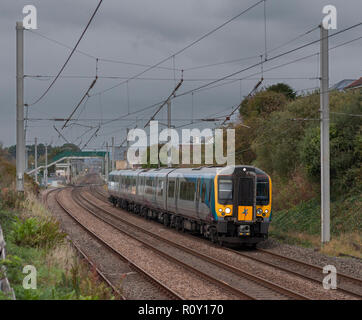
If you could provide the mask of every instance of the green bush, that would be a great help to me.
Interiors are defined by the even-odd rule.
[[[297,122],[293,122],[290,120],[294,116],[289,112],[274,112],[261,127],[255,140],[252,146],[255,151],[256,155],[255,165],[265,170],[271,174],[277,174],[283,177],[287,176],[294,172],[298,165],[298,160],[299,156],[297,150],[298,145],[304,131],[303,123]]]
[[[273,216],[272,226],[274,231],[278,233],[288,233],[299,232],[311,235],[319,235],[321,226],[321,212],[319,199],[314,199],[309,201],[303,202],[287,210],[277,211]],[[361,203],[361,195],[357,196],[353,196],[331,203],[331,235],[338,235],[350,232],[360,232],[362,226]]]
[[[22,266],[23,262],[21,258],[15,255],[7,254],[7,255],[6,259],[2,260],[0,260],[0,271],[4,266],[6,269],[6,273],[7,277],[12,279],[12,281],[19,282],[23,281],[22,280],[22,274],[18,271],[22,269]],[[5,275],[4,274],[0,272],[0,278]]]
[[[361,131],[361,122],[359,118],[343,115],[345,114],[333,116],[332,112],[330,127],[330,170],[331,182],[333,186],[332,191],[334,196],[345,193],[347,191],[358,191],[361,179],[361,162],[362,158],[361,145],[362,140]],[[300,162],[305,168],[308,175],[313,181],[320,181],[320,128],[315,124],[306,129],[304,137],[299,146]],[[344,113],[351,114],[357,113],[361,106],[361,102],[355,99],[348,103],[344,107]]]
[[[296,98],[296,94],[293,89],[288,85],[284,83],[278,83],[268,87],[266,90],[269,91],[285,94],[286,98],[293,100]]]
[[[28,218],[23,220],[16,217],[13,226],[11,234],[16,244],[19,245],[33,247],[53,247],[58,244],[62,242],[66,235],[66,234],[60,231],[58,222],[56,222],[49,218],[44,219],[34,218]]]
[[[252,117],[260,117],[265,118],[273,112],[283,110],[288,100],[284,94],[272,91],[260,91],[251,98],[244,100],[240,108],[240,114],[244,119]]]

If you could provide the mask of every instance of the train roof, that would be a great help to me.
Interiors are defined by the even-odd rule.
[[[110,175],[121,175],[125,174],[132,175],[137,175],[139,174],[147,176],[161,176],[169,174],[170,177],[175,176],[179,174],[189,176],[199,176],[201,173],[203,176],[207,175],[214,176],[220,174],[230,175],[234,172],[235,168],[245,168],[246,170],[255,172],[258,175],[263,175],[268,176],[265,172],[260,169],[253,166],[247,165],[238,165],[236,166],[227,166],[223,167],[219,166],[206,166],[190,168],[167,168],[145,169],[132,169],[116,170],[111,172]]]

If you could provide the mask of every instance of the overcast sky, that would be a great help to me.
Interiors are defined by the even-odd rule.
[[[125,138],[126,127],[143,126],[157,108],[153,107],[142,112],[127,116],[128,110],[134,112],[163,100],[171,93],[181,76],[180,70],[184,69],[184,82],[178,92],[182,93],[247,67],[259,61],[264,51],[264,17],[263,4],[258,6],[182,53],[161,65],[170,69],[155,69],[128,83],[128,95],[126,83],[102,94],[96,94],[146,69],[147,67],[100,61],[98,65],[98,76],[114,76],[118,79],[99,78],[86,105],[82,104],[75,116],[81,119],[99,119],[92,122],[78,122],[84,125],[96,126],[100,121],[121,117],[121,121],[116,121],[102,127],[88,146],[98,148],[114,136],[118,144]],[[256,0],[104,0],[95,18],[80,44],[78,49],[95,57],[145,65],[152,65],[173,54],[201,36],[258,1]],[[25,75],[53,76],[57,73],[69,54],[70,50],[43,38],[40,34],[70,46],[74,46],[95,8],[99,0],[1,0],[0,9],[0,107],[0,140],[7,146],[15,143],[16,80],[15,75],[15,23],[23,19],[22,8],[29,4],[35,5],[38,11],[38,29],[33,32],[25,31]],[[276,50],[272,50],[318,25],[323,17],[322,11],[323,5],[332,4],[337,7],[338,19],[337,31],[362,21],[362,2],[358,0],[266,0],[267,28],[267,50],[270,57],[319,38],[319,29]],[[187,124],[193,119],[226,115],[251,90],[261,76],[259,66],[232,77],[231,79],[249,78],[226,85],[198,91],[172,100],[173,125]],[[60,78],[47,95],[37,104],[29,108],[29,118],[66,118],[78,103],[95,77],[96,67],[95,59],[75,52],[63,73],[64,78]],[[264,86],[279,82],[289,83],[296,91],[318,86],[319,66],[318,55],[305,60],[264,73]],[[356,79],[362,76],[362,39],[330,51],[330,85],[344,79]],[[35,136],[42,143],[64,144],[64,140],[58,136],[52,125],[59,127],[64,123],[45,121],[29,121],[27,135],[27,144],[32,144]],[[26,78],[25,80],[25,103],[31,103],[41,95],[53,78]],[[319,51],[319,43],[264,64],[264,70]],[[67,140],[83,147],[96,128],[79,138],[87,128],[74,125],[62,131]],[[330,47],[361,36],[361,26],[330,39]],[[191,70],[186,69],[242,58],[249,58],[232,63]],[[160,122],[166,123],[166,107],[159,115]],[[214,122],[205,124],[193,124],[188,127],[216,126]]]

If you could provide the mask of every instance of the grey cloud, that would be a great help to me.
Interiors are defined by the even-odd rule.
[[[182,1],[170,0],[106,0],[78,48],[96,56],[136,62],[144,64],[153,64],[173,53],[250,5],[257,0],[186,0]],[[264,26],[262,5],[254,9],[175,58],[176,67],[184,68],[258,54],[264,51]],[[302,0],[267,0],[268,49],[277,46],[318,24],[322,16],[322,7],[326,4],[336,4],[338,11],[338,25],[340,28],[359,22],[362,5],[360,0]],[[30,2],[22,0],[2,0],[0,14],[0,38],[1,50],[0,68],[2,75],[0,79],[0,140],[8,145],[15,143],[15,21],[22,18],[21,8]],[[94,0],[31,0],[38,9],[39,32],[72,46],[76,42],[98,1]],[[67,116],[90,84],[91,79],[60,79],[42,102],[30,110],[30,117],[63,117]],[[56,74],[70,51],[30,33],[25,31],[25,73],[38,74]],[[240,82],[201,92],[194,95],[195,106],[194,117],[206,116],[238,103],[240,96]],[[343,78],[356,78],[361,76],[360,63],[361,41],[331,52],[331,84]],[[174,81],[131,81],[129,85],[130,93],[130,106],[133,111],[162,100],[169,94],[174,85]],[[82,117],[98,118],[102,114],[104,118],[114,118],[127,112],[126,86],[122,86],[102,95],[102,113],[98,97],[90,98]],[[278,77],[314,76],[318,75],[317,60],[313,58],[294,65],[266,73],[266,77]],[[237,71],[256,61],[252,60],[212,68],[185,72],[185,78],[213,78]],[[95,75],[95,61],[75,53],[63,74]],[[100,74],[128,77],[135,74],[144,68],[102,62],[98,64]],[[28,132],[29,141],[37,136],[41,139],[61,143],[52,127],[52,123],[34,122]],[[26,79],[25,84],[25,101],[29,102],[41,94],[50,82]],[[173,117],[178,118],[191,117],[191,95],[173,100]],[[265,65],[265,69],[319,50],[317,45]],[[117,130],[116,134],[118,142],[124,139],[125,126],[132,125],[131,121],[107,126],[100,134]],[[298,90],[318,85],[317,80],[284,80]],[[360,35],[360,28],[330,40],[332,46]],[[143,76],[173,78],[173,71],[152,70]],[[93,93],[115,84],[122,80],[105,80],[99,79]],[[282,49],[282,51],[318,38],[318,31]],[[70,140],[78,138],[84,130],[76,126],[64,133]],[[257,81],[244,80],[242,84],[242,93],[246,95]],[[206,82],[185,82],[178,92],[183,92]],[[89,145],[101,145],[108,136],[100,136]],[[153,110],[138,114],[139,118],[148,118]],[[240,75],[245,76],[261,70],[256,68]],[[265,80],[265,86],[279,80]],[[172,59],[163,65],[172,67]]]

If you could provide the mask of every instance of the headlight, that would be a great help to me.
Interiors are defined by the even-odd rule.
[[[217,211],[222,212],[222,208],[218,208],[220,209]]]
[[[230,208],[226,208],[225,211],[226,214],[228,214],[232,211],[231,210]]]
[[[262,212],[263,212],[261,208],[260,208],[258,209],[257,210],[257,214],[262,214]]]
[[[268,213],[269,212],[268,209],[265,209],[265,213]]]

